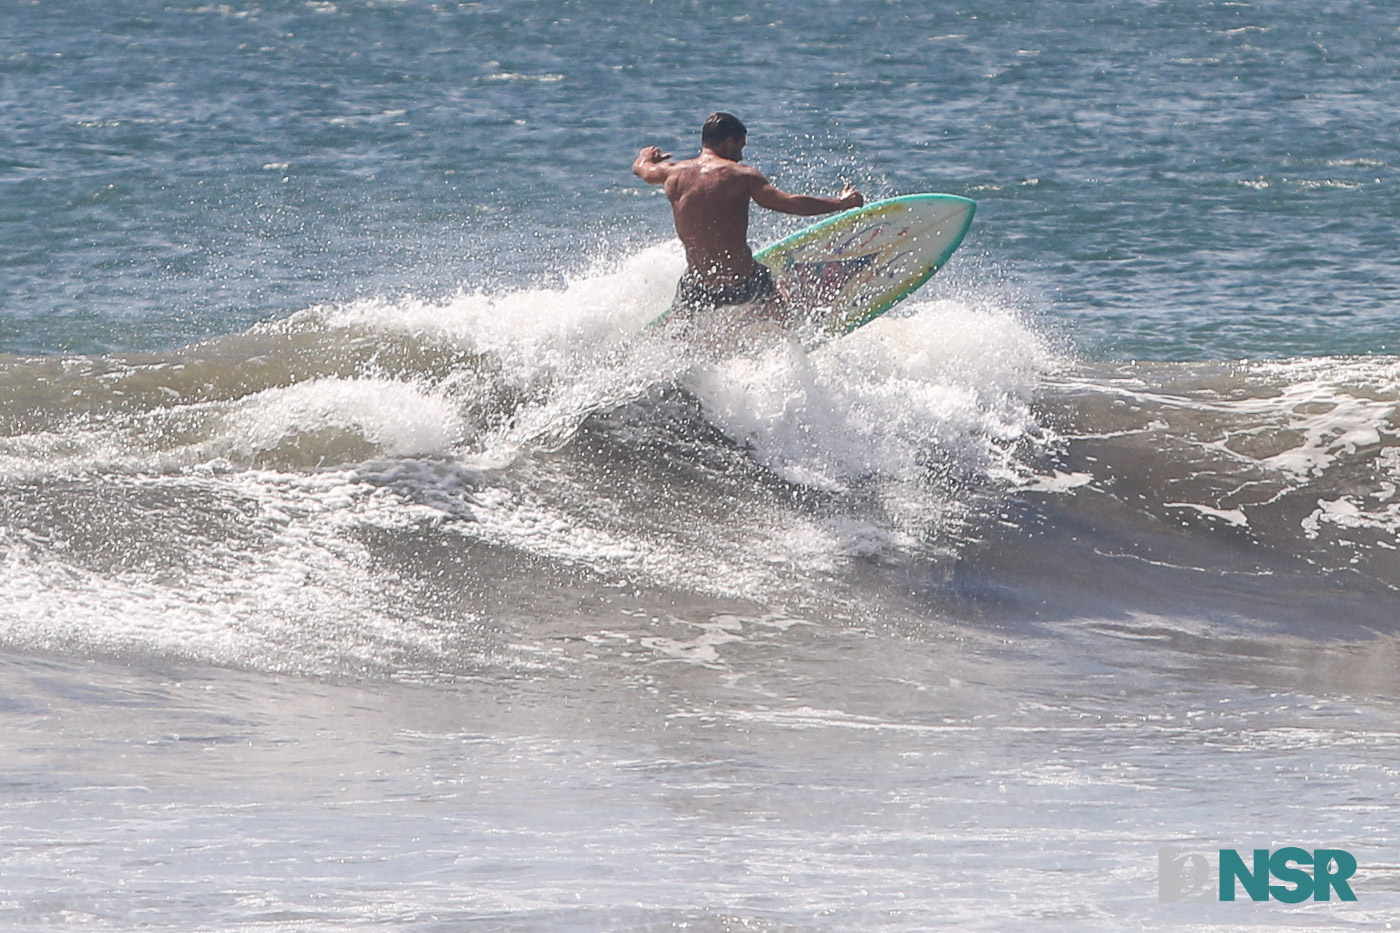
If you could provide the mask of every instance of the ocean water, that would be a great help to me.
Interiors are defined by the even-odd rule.
[[[749,2],[13,0],[0,5],[0,920],[4,930],[317,931],[1385,930],[1400,922],[1400,273],[1393,242],[1400,211],[1400,7],[1360,1]],[[870,197],[940,190],[977,199],[977,221],[947,269],[889,315],[810,354],[784,342],[711,352],[641,331],[668,302],[683,263],[664,198],[628,172],[641,145],[688,154],[711,110],[732,109],[750,125],[748,159],[789,190],[832,194],[849,178]],[[1161,902],[1158,851],[1277,848],[1341,848],[1356,856],[1355,902]],[[796,230],[798,219],[756,212],[755,243]]]

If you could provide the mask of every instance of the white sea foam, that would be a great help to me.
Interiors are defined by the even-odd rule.
[[[1236,509],[1226,510],[1214,508],[1196,503],[1178,502],[1168,502],[1163,505],[1168,508],[1182,508],[1189,509],[1203,515],[1220,520],[1234,526],[1241,527],[1248,525],[1248,519],[1242,509]]]
[[[441,301],[367,301],[312,309],[205,351],[180,351],[164,363],[184,381],[177,390],[133,392],[151,366],[116,367],[91,383],[112,397],[52,430],[6,438],[6,473],[84,483],[111,473],[133,501],[177,501],[212,509],[209,529],[178,540],[158,530],[171,519],[152,513],[151,539],[128,543],[169,555],[171,569],[141,569],[15,537],[3,542],[10,584],[30,594],[8,624],[11,640],[43,645],[74,638],[121,649],[143,644],[176,653],[277,667],[302,650],[317,668],[346,663],[357,654],[445,650],[433,634],[399,620],[356,530],[379,529],[407,540],[429,528],[435,541],[464,540],[620,580],[731,597],[756,598],[803,589],[803,579],[839,573],[843,560],[916,545],[962,513],[968,484],[995,483],[1020,471],[1017,444],[1038,433],[1031,402],[1039,374],[1052,361],[1039,338],[1007,310],[952,298],[917,302],[811,354],[785,340],[740,352],[696,352],[686,343],[644,332],[644,325],[666,305],[683,262],[677,245],[669,242],[550,288],[463,294]],[[659,390],[698,400],[703,421],[684,430],[718,430],[741,448],[718,454],[744,459],[792,485],[829,498],[824,508],[793,509],[759,489],[738,490],[738,510],[728,521],[689,518],[668,506],[669,494],[619,477],[618,492],[603,492],[574,472],[569,444],[589,415],[629,409],[609,442],[624,450],[658,413],[650,398]],[[217,369],[242,355],[242,372]],[[352,634],[334,619],[359,619]]]
[[[1040,433],[1031,404],[1037,377],[1054,362],[1042,341],[1013,315],[998,309],[976,309],[961,301],[947,299],[911,305],[908,315],[882,318],[810,355],[785,341],[760,354],[732,357],[701,373],[694,383],[711,419],[732,438],[749,446],[758,460],[790,482],[834,492],[876,482],[903,530],[910,530],[956,504],[949,486],[937,492],[927,480],[1009,479],[1020,467],[1015,445]]]
[[[376,572],[362,544],[344,531],[381,493],[344,472],[304,476],[259,472],[194,480],[178,477],[132,477],[120,481],[129,509],[104,528],[78,527],[42,532],[0,528],[0,629],[9,643],[51,649],[75,643],[105,651],[146,652],[271,669],[325,671],[379,667],[406,653],[439,653],[444,647],[444,635],[390,610],[393,582]],[[151,553],[140,562],[82,542],[93,534],[109,536],[111,545]],[[132,522],[145,531],[140,537],[123,538]],[[191,513],[181,502],[203,507],[203,514]]]
[[[1088,463],[1093,488],[1110,490],[1126,476],[1136,482],[1150,470],[1153,478],[1146,488],[1161,498],[1144,497],[1143,506],[1166,517],[1170,510],[1190,510],[1218,526],[1248,529],[1253,536],[1290,552],[1299,536],[1339,550],[1322,559],[1326,564],[1350,564],[1375,547],[1386,551],[1400,526],[1400,509],[1395,500],[1400,464],[1400,364],[1392,358],[1316,359],[1221,365],[1119,367],[1120,375],[1107,378],[1098,373],[1070,391],[1079,398],[1073,431],[1101,452]]]
[[[521,289],[498,292],[470,291],[443,301],[398,300],[363,300],[340,307],[314,309],[300,315],[301,320],[323,318],[330,327],[364,327],[377,331],[452,342],[475,351],[495,353],[514,369],[526,374],[550,369],[576,356],[615,344],[620,331],[635,331],[666,306],[685,263],[676,240],[642,250],[619,261],[603,261],[568,280],[562,287]]]
[[[263,391],[241,401],[223,416],[219,442],[249,454],[274,448],[290,436],[325,430],[354,430],[383,455],[408,456],[447,453],[461,438],[463,429],[457,409],[449,400],[407,382],[373,378],[347,379],[329,378]]]

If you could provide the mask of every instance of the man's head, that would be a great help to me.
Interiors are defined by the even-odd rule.
[[[702,146],[728,158],[738,161],[746,141],[747,131],[743,123],[735,115],[725,112],[715,112],[708,118],[702,128]]]

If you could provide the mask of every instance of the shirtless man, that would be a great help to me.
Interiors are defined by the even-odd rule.
[[[696,158],[676,162],[654,145],[642,149],[633,164],[633,172],[649,184],[662,184],[673,209],[675,227],[686,254],[687,268],[680,281],[672,311],[686,316],[723,306],[752,303],[761,305],[767,315],[777,314],[778,295],[768,268],[755,261],[747,240],[750,200],[774,211],[810,217],[864,205],[863,196],[848,184],[836,198],[795,195],[779,190],[757,169],[740,164],[746,141],[746,128],[737,117],[721,111],[710,116],[702,128],[702,150]]]

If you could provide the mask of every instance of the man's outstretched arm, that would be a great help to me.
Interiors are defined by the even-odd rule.
[[[663,153],[657,146],[649,146],[642,149],[634,161],[632,168],[633,173],[650,184],[662,184],[666,179],[669,167],[673,163],[667,162],[671,157],[671,153]]]
[[[790,214],[809,216],[819,215],[862,206],[864,202],[863,196],[848,183],[837,198],[831,198],[791,194],[776,187],[764,176],[756,173],[751,184],[751,194],[754,201],[764,208]]]

